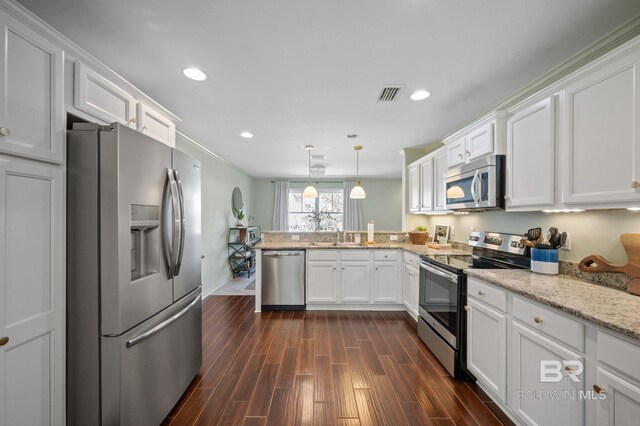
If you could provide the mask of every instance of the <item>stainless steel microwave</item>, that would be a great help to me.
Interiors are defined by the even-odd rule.
[[[446,196],[446,207],[451,210],[466,211],[497,210],[504,209],[505,203],[505,155],[490,155],[450,169],[445,174]]]

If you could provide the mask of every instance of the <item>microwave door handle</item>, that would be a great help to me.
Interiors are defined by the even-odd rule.
[[[481,174],[478,170],[478,172],[476,172],[476,178],[477,178],[475,182],[476,187],[477,187],[475,192],[477,197],[476,203],[479,204],[482,202],[483,197],[482,188],[482,183]]]
[[[476,171],[472,180],[470,189],[473,200],[477,205],[478,203],[478,201],[476,192],[478,175],[478,171]]]

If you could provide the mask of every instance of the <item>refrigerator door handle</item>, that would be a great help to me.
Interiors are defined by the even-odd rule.
[[[178,254],[177,259],[175,265],[174,274],[175,276],[179,275],[183,257],[186,232],[186,220],[185,211],[183,190],[181,181],[179,173],[177,170],[174,170],[175,179],[177,183],[178,192],[180,209],[180,240]]]
[[[126,348],[130,348],[140,343],[158,333],[170,325],[178,320],[193,308],[197,304],[200,299],[200,295],[198,295],[192,302],[179,312],[174,315],[163,322],[135,337],[129,340],[125,344]]]
[[[180,233],[180,223],[181,219],[177,184],[174,175],[174,171],[171,169],[167,169],[168,182],[171,198],[171,203],[173,218],[171,222],[171,235],[172,233],[171,249],[167,250],[168,272],[168,278],[173,278],[178,258],[178,252]]]

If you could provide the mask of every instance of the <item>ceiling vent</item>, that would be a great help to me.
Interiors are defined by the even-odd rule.
[[[394,85],[392,86],[384,86],[381,91],[379,96],[378,101],[383,102],[389,102],[394,101],[397,95],[402,88],[404,86]]]
[[[326,155],[312,155],[311,158],[313,160],[326,160]]]
[[[326,168],[324,166],[320,165],[313,165],[315,166],[311,166],[310,171],[311,175],[314,176],[323,176],[325,173]]]

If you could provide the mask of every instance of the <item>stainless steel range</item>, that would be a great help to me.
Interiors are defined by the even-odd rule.
[[[473,231],[469,237],[468,244],[473,247],[472,255],[421,255],[420,267],[419,310],[418,335],[455,379],[461,379],[468,375],[466,368],[466,317],[464,307],[466,303],[466,276],[463,271],[470,268],[493,269],[530,269],[530,258],[528,249],[519,242],[523,236],[491,232]]]

